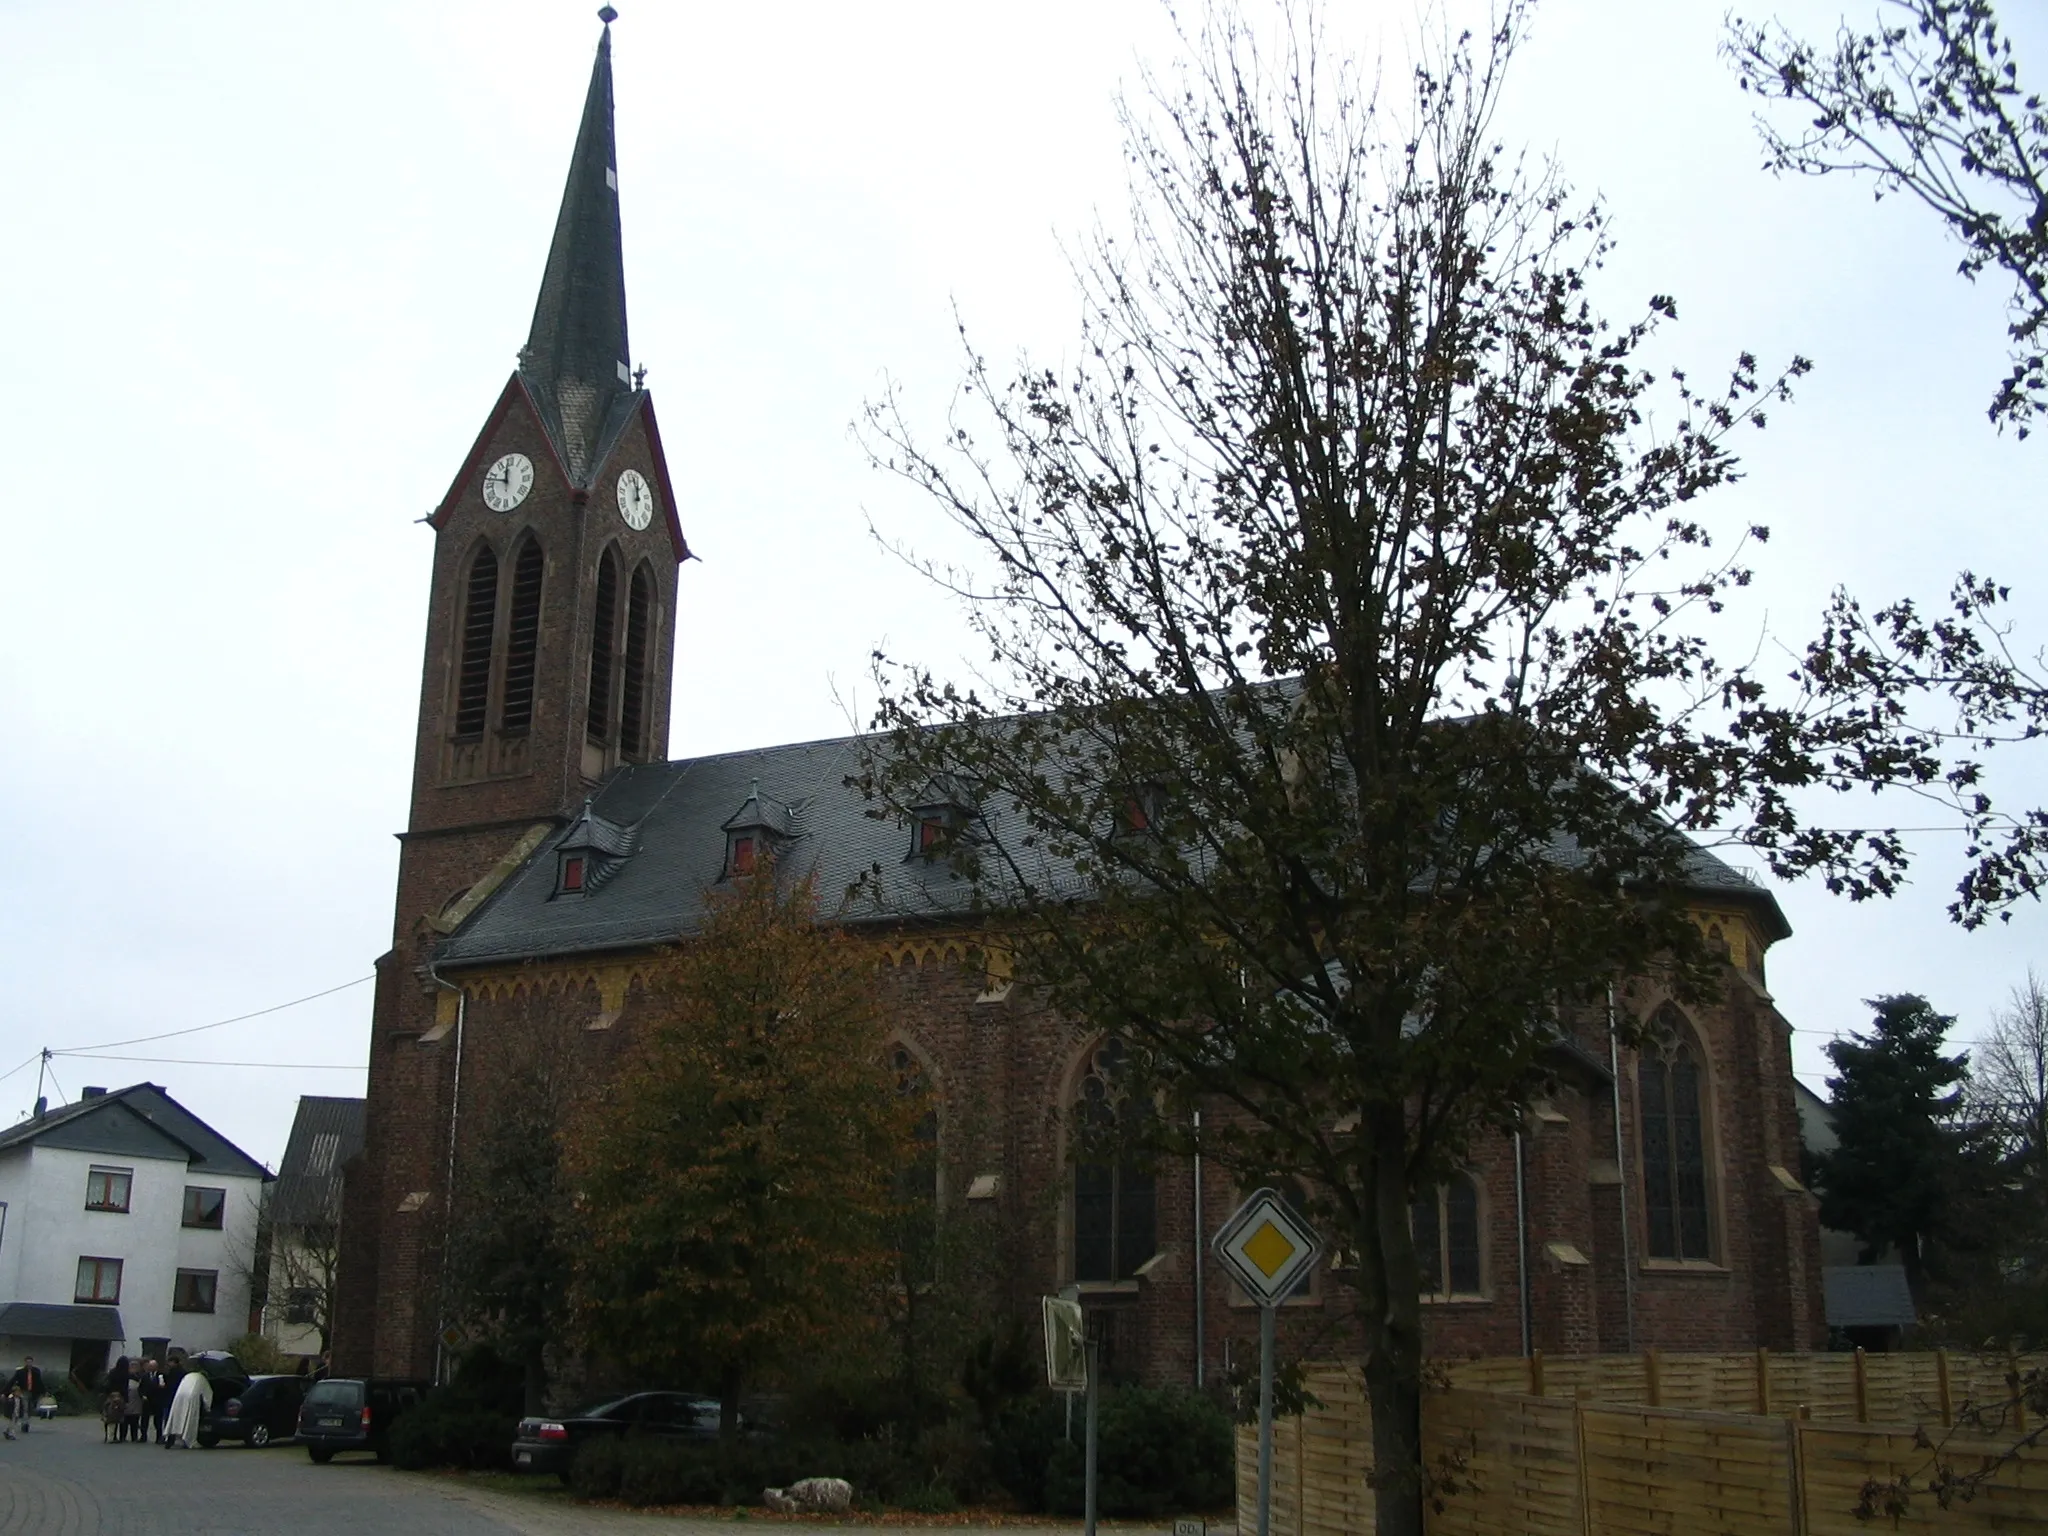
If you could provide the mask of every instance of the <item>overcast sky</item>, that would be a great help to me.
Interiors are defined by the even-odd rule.
[[[8,580],[0,617],[0,790],[15,820],[0,878],[0,1074],[31,1056],[204,1025],[360,979],[390,940],[396,831],[405,823],[432,534],[416,525],[457,471],[525,336],[599,27],[584,4],[496,0],[277,6],[0,0],[0,429]],[[1113,93],[1168,43],[1157,0],[727,6],[627,0],[615,32],[620,178],[633,346],[659,408],[693,563],[682,572],[672,756],[839,734],[866,704],[866,657],[877,644],[944,664],[964,650],[957,618],[869,541],[866,523],[928,543],[933,515],[867,467],[848,427],[889,379],[936,428],[958,377],[955,307],[986,354],[1060,358],[1078,310],[1060,249],[1123,203]],[[1803,636],[1830,587],[1936,599],[1959,567],[2000,574],[2037,614],[2048,576],[2039,530],[2043,442],[1998,437],[1983,412],[2003,363],[2000,292],[1955,277],[1956,250],[1919,211],[1845,182],[1781,184],[1762,173],[1745,101],[1715,53],[1722,1],[1548,0],[1515,73],[1504,127],[1611,202],[1621,243],[1601,299],[1621,317],[1658,291],[1678,296],[1673,353],[1714,372],[1747,347],[1771,365],[1803,352],[1817,369],[1746,453],[1748,477],[1722,510],[1772,525],[1747,633]],[[1853,907],[1812,886],[1779,891],[1796,932],[1769,960],[1802,1075],[1820,1081],[1823,1045],[1881,991],[1924,991],[1972,1037],[2041,951],[2042,910],[1969,936],[1943,918],[1961,840],[1928,833],[1916,885],[1893,903]],[[109,1053],[169,1061],[56,1059],[52,1097],[154,1079],[263,1161],[276,1162],[300,1093],[361,1093],[371,989],[364,985],[237,1025]],[[1411,0],[1330,0],[1331,30],[1360,56],[1401,49],[1418,13]],[[2013,794],[2048,798],[2048,749],[2006,767]],[[2016,28],[2023,69],[2048,81],[2048,24]],[[29,1109],[35,1065],[0,1082],[0,1124]],[[1778,13],[1817,33],[1840,8],[1787,0]]]

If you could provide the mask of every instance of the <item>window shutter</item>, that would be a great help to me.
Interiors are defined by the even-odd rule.
[[[624,682],[620,728],[620,748],[623,755],[636,758],[645,755],[648,746],[644,736],[647,712],[646,680],[652,594],[647,569],[643,566],[633,572],[629,593],[624,656]]]
[[[497,600],[498,564],[495,554],[487,547],[478,550],[470,571],[466,589],[454,735],[461,739],[481,736],[486,720]]]
[[[544,567],[544,557],[538,541],[529,536],[519,551],[513,572],[501,728],[508,732],[527,731],[531,725]]]
[[[587,736],[591,742],[603,745],[611,741],[611,703],[617,605],[617,570],[612,554],[607,550],[601,560],[597,580],[593,617],[587,713]]]

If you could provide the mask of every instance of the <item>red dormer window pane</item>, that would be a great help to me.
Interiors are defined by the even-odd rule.
[[[575,892],[583,890],[584,880],[584,860],[579,857],[568,859],[564,862],[562,872],[562,889],[566,892]]]
[[[1126,797],[1123,814],[1126,829],[1133,832],[1149,830],[1151,823],[1151,817],[1143,795],[1133,794]]]
[[[918,848],[920,852],[929,852],[939,847],[944,839],[945,827],[941,819],[934,817],[921,819],[918,825]]]
[[[732,842],[731,871],[736,875],[746,875],[753,872],[755,865],[755,840],[751,837],[737,837]]]

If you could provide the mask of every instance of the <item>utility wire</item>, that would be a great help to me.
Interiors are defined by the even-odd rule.
[[[300,998],[211,1023],[149,1036],[58,1050],[52,1054],[65,1056],[150,1042],[192,1034],[267,1015],[346,990],[375,979],[372,973]]]
[[[222,1061],[181,1058],[162,1058],[121,1055],[83,1055],[76,1053],[58,1053],[72,1055],[73,1059],[138,1063],[300,1070],[338,1070],[361,1071],[367,1070],[367,1064],[332,1064]]]
[[[36,1063],[41,1057],[41,1052],[39,1051],[13,1069],[4,1074],[0,1074],[0,1081],[4,1081],[22,1071],[27,1067]]]

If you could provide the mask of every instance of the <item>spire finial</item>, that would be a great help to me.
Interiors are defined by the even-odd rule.
[[[617,19],[617,12],[611,5],[607,4],[600,8],[597,14],[600,21],[608,27],[611,23]]]

